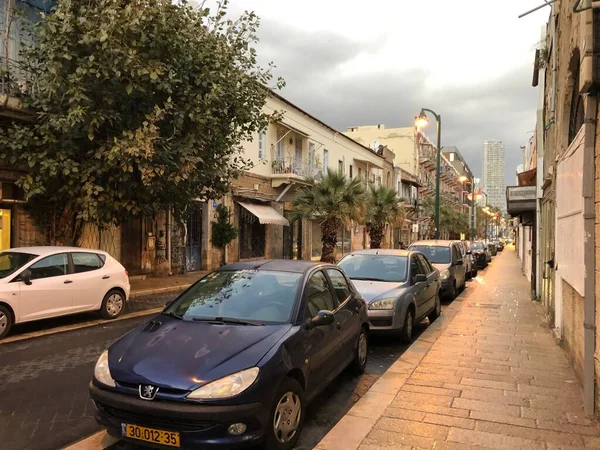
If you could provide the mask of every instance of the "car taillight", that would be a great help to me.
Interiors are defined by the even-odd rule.
[[[126,271],[125,269],[125,273],[128,278],[129,276],[127,269]]]

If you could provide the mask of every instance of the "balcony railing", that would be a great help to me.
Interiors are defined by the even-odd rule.
[[[35,91],[35,84],[34,79],[30,71],[28,71],[20,61],[0,57],[0,94],[8,95],[17,98],[24,96],[25,94],[32,95]]]
[[[272,166],[273,174],[286,174],[295,175],[301,177],[315,177],[322,172],[322,168],[318,161],[309,159],[303,160],[299,158],[291,157],[285,158],[277,158],[273,161]]]

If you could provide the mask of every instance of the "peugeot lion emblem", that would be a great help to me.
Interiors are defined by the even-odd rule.
[[[139,388],[139,392],[140,398],[144,399],[145,400],[153,400],[159,388],[151,385],[140,385]]]

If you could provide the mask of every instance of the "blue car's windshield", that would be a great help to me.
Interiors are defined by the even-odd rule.
[[[424,254],[431,263],[436,264],[447,264],[451,262],[451,255],[450,248],[447,246],[419,245],[416,245],[414,246],[410,246],[410,249],[418,251]]]
[[[349,278],[356,280],[366,280],[390,282],[402,282],[406,281],[407,265],[407,257],[403,256],[390,255],[358,254],[350,254],[341,260],[338,265],[345,271]]]
[[[298,288],[302,275],[298,273],[294,273],[270,271],[244,271],[219,271],[209,274],[184,293],[171,305],[166,309],[165,313],[181,317],[185,320],[195,320],[220,318],[245,320],[263,323],[280,323],[289,322]]]

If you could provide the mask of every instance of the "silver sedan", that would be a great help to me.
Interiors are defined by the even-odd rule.
[[[348,254],[338,264],[349,277],[368,305],[368,315],[371,332],[389,332],[398,333],[404,341],[411,342],[414,324],[426,317],[433,321],[441,314],[440,294],[440,275],[423,254],[418,251],[386,249],[370,249],[356,251]]]

